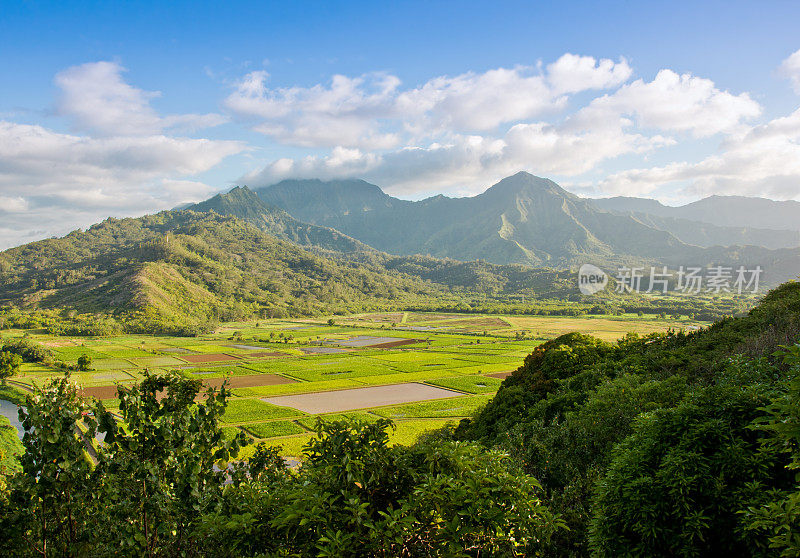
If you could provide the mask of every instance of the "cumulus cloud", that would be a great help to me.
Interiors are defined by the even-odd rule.
[[[397,138],[393,133],[380,133],[378,120],[389,112],[399,80],[393,76],[382,74],[371,74],[353,78],[341,75],[334,75],[329,85],[319,84],[309,88],[297,87],[271,89],[267,87],[268,73],[264,71],[255,71],[247,74],[237,85],[235,91],[224,100],[224,106],[240,119],[253,122],[255,130],[273,137],[281,142],[304,146],[373,146],[379,148],[387,148],[397,144]]]
[[[714,194],[731,194],[774,197],[783,199],[800,198],[800,108],[789,116],[777,118],[765,124],[751,127],[745,133],[724,142],[724,151],[704,158],[697,162],[679,161],[656,167],[625,170],[608,177],[600,186],[603,192],[608,194],[647,195],[663,185],[676,184],[681,188],[680,194],[686,199],[694,199]]]
[[[603,89],[619,85],[628,79],[632,71],[626,61],[597,60],[593,57],[565,54],[542,73],[536,65],[492,69],[482,73],[468,72],[454,76],[435,77],[416,87],[403,89],[397,76],[379,73],[352,77],[334,75],[329,84],[319,84],[309,87],[268,88],[269,73],[262,71],[251,72],[244,76],[224,102],[225,107],[240,120],[250,123],[254,129],[281,142],[310,147],[343,147],[373,149],[389,149],[415,138],[430,138],[439,134],[486,132],[495,130],[498,126],[557,112],[566,108],[569,94],[592,89]]]
[[[588,171],[603,161],[628,153],[643,153],[670,142],[668,138],[625,133],[620,129],[613,131],[571,133],[556,126],[540,123],[514,125],[502,138],[495,139],[478,135],[451,135],[444,141],[421,146],[411,146],[381,154],[353,149],[336,148],[327,156],[310,156],[297,160],[281,159],[243,177],[240,182],[256,186],[268,185],[288,177],[329,179],[357,176],[387,187],[387,191],[400,195],[410,195],[435,188],[451,188],[456,185],[460,194],[477,193],[493,182],[523,169],[542,174],[575,175]]]
[[[522,66],[434,78],[415,88],[403,89],[398,79],[385,75],[375,84],[364,77],[352,79],[337,75],[328,87],[319,85],[309,88],[269,89],[265,71],[248,75],[226,101],[228,108],[266,134],[290,143],[330,148],[330,152],[293,159],[282,158],[244,176],[240,181],[263,186],[288,177],[358,177],[372,180],[399,195],[434,189],[477,191],[498,178],[523,169],[542,174],[573,177],[599,169],[605,162],[627,155],[643,154],[688,138],[736,138],[748,132],[763,108],[747,94],[721,90],[709,79],[663,69],[653,79],[629,81],[634,71],[624,58],[614,61],[567,53],[543,68]],[[612,90],[589,100],[583,107],[564,115],[574,93],[592,91]],[[319,128],[310,134],[305,119],[312,117]],[[617,183],[633,188],[633,182],[617,177]]]
[[[800,49],[784,60],[779,68],[779,73],[789,80],[795,92],[800,96]]]
[[[640,79],[623,86],[613,93],[594,99],[590,104],[575,115],[574,123],[585,128],[597,128],[605,126],[616,126],[620,123],[663,131],[686,132],[700,138],[733,131],[744,122],[761,115],[761,106],[746,93],[736,95],[716,88],[713,81],[688,74],[680,75],[671,70],[660,70],[651,83]]]
[[[598,90],[607,89],[621,85],[631,77],[633,71],[626,60],[622,58],[616,63],[609,59],[597,60],[590,56],[581,56],[568,53],[562,56],[555,62],[547,66],[548,80],[555,93],[575,93],[587,90]]]
[[[136,88],[125,82],[122,76],[125,69],[115,62],[100,61],[71,67],[57,74],[54,82],[61,91],[57,104],[57,113],[71,119],[76,130],[85,130],[96,134],[108,136],[157,134],[167,129],[195,130],[219,125],[227,120],[220,114],[186,114],[161,117],[150,104],[151,100],[160,96],[160,92],[150,92]]]
[[[0,210],[3,214],[3,226],[0,232],[0,246],[5,247],[89,225],[110,215],[129,216],[169,208],[181,203],[207,198],[213,190],[207,185],[191,178],[214,167],[227,157],[245,151],[248,147],[242,142],[172,136],[165,132],[200,128],[222,122],[222,116],[185,114],[160,116],[149,103],[157,94],[132,87],[123,80],[121,66],[107,61],[72,67],[57,75],[56,83],[62,92],[57,104],[59,115],[68,117],[79,134],[61,133],[40,125],[23,124],[0,119]]]

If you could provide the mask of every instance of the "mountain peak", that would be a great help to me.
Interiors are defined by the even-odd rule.
[[[539,193],[543,192],[562,197],[572,197],[572,195],[557,184],[551,180],[534,175],[525,171],[524,170],[505,178],[492,186],[483,193],[487,195],[514,193]]]

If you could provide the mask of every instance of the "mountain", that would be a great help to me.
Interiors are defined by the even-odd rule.
[[[655,200],[631,197],[616,197],[594,200],[595,205],[603,209],[626,212],[645,213],[656,216],[697,221],[724,227],[800,231],[800,202],[791,200],[785,201],[776,201],[763,198],[736,196],[719,196],[715,195],[685,205],[676,207],[666,206]]]
[[[748,245],[759,246],[770,249],[793,248],[800,246],[800,230],[778,230],[717,226],[710,223],[680,218],[658,216],[648,213],[616,211],[616,213],[627,214],[645,225],[664,231],[669,232],[684,243],[702,247],[725,246],[744,246]]]
[[[255,314],[272,316],[301,315],[338,311],[357,312],[392,305],[409,305],[445,294],[445,287],[374,263],[337,261],[267,234],[241,219],[215,212],[169,211],[138,218],[108,219],[83,231],[75,231],[64,237],[44,240],[0,252],[0,303],[29,308],[70,308],[82,313],[110,313],[123,316],[134,322],[133,331],[191,332],[216,319],[237,319]]]
[[[317,180],[290,180],[255,191],[263,201],[282,208],[297,218],[322,226],[330,226],[379,250],[398,255],[423,254],[466,261],[483,260],[497,264],[520,264],[561,268],[575,266],[590,261],[608,266],[661,264],[670,266],[720,264],[761,265],[768,260],[772,264],[771,273],[775,282],[796,277],[800,269],[800,250],[771,251],[756,246],[704,248],[687,243],[671,233],[632,215],[602,210],[593,201],[573,195],[551,181],[522,172],[504,179],[477,196],[461,198],[437,196],[415,202],[396,199],[381,192],[378,187],[359,181],[321,182]]]
[[[246,187],[236,187],[226,193],[219,194],[203,202],[188,206],[183,209],[199,212],[214,212],[222,215],[236,217],[252,224],[261,230],[277,238],[293,242],[301,246],[343,252],[371,251],[370,247],[331,228],[318,226],[298,221],[282,209],[266,203],[257,195]]]

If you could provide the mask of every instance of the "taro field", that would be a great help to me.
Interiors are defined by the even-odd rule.
[[[355,417],[363,420],[392,419],[397,426],[392,435],[392,443],[411,444],[421,433],[470,416],[491,398],[507,374],[516,369],[535,346],[547,339],[574,330],[611,340],[632,332],[643,334],[673,328],[692,328],[703,324],[681,320],[668,320],[646,317],[634,320],[603,317],[565,317],[491,316],[397,312],[337,317],[333,326],[325,319],[255,321],[223,324],[215,333],[193,338],[133,335],[104,338],[71,338],[11,330],[3,331],[5,337],[25,334],[52,350],[56,359],[73,365],[82,354],[92,358],[91,370],[72,373],[84,396],[99,398],[112,408],[115,404],[116,385],[137,382],[145,370],[156,371],[178,370],[189,377],[202,379],[209,386],[219,386],[226,380],[233,393],[223,419],[226,433],[242,430],[254,438],[281,446],[285,456],[297,456],[312,435],[317,418]],[[26,364],[11,382],[22,389],[62,372],[42,365]]]

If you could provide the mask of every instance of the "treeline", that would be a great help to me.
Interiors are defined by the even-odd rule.
[[[472,419],[462,421],[455,434],[456,439],[478,441],[489,447],[504,449],[517,458],[524,471],[538,479],[545,492],[544,500],[569,526],[554,537],[548,555],[645,556],[797,556],[800,551],[800,515],[796,512],[800,494],[796,476],[800,457],[800,283],[791,282],[770,293],[745,317],[725,319],[700,332],[656,334],[641,338],[632,335],[612,344],[581,334],[569,334],[540,345],[502,385],[494,399]]]

